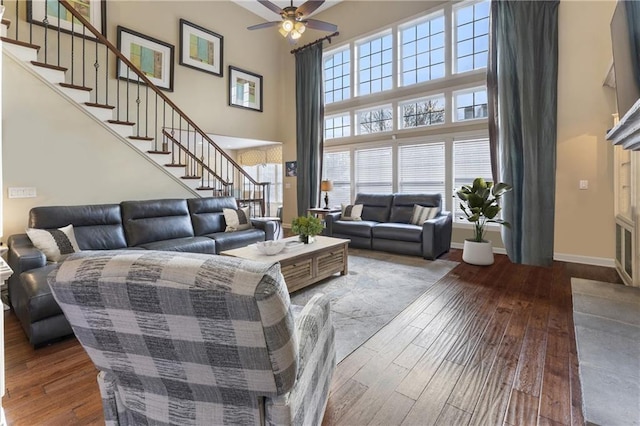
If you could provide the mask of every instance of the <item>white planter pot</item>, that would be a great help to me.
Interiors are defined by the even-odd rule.
[[[482,266],[494,264],[494,259],[491,241],[477,242],[470,240],[464,240],[463,254],[462,258],[464,262],[475,265],[480,265]]]

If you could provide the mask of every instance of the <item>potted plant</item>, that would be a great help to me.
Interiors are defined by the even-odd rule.
[[[322,221],[318,218],[314,216],[309,214],[310,215],[297,217],[293,219],[292,224],[292,232],[299,235],[299,238],[303,243],[308,244],[313,242],[315,235],[320,234],[323,230],[323,225]]]
[[[500,197],[513,188],[507,183],[499,183],[495,185],[491,182],[487,182],[482,178],[476,178],[471,186],[467,185],[463,185],[456,193],[458,197],[461,201],[460,206],[468,221],[474,224],[474,238],[465,240],[463,251],[463,260],[468,263],[478,265],[488,265],[493,264],[494,260],[491,241],[484,239],[486,223],[495,223],[509,227],[509,223],[499,218],[496,218],[501,210],[499,203]]]

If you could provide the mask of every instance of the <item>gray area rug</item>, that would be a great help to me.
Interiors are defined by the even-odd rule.
[[[317,293],[329,294],[331,301],[331,307],[336,334],[337,362],[341,361],[401,312],[429,288],[458,264],[457,262],[442,260],[429,261],[420,257],[404,256],[366,250],[349,249],[349,273],[343,277],[337,275],[312,286],[300,290],[290,295],[293,304],[302,306]]]
[[[640,288],[627,287],[623,285],[606,283],[576,278],[572,278],[573,314],[574,318],[584,413],[587,424],[606,425],[640,425]]]

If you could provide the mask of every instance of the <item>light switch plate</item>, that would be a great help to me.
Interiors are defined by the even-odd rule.
[[[579,189],[582,190],[587,190],[588,188],[588,180],[580,180],[579,183]]]
[[[37,192],[35,187],[8,187],[8,198],[33,198],[37,196]]]

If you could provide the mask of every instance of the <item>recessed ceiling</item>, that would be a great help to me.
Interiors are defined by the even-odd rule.
[[[267,21],[275,21],[279,19],[278,15],[261,4],[256,0],[231,0],[231,1],[248,10]],[[309,16],[315,15],[341,2],[343,0],[327,0],[313,13]],[[273,3],[283,8],[291,5],[291,1],[283,0],[269,0]],[[293,6],[299,6],[305,2],[305,0],[293,0]]]

